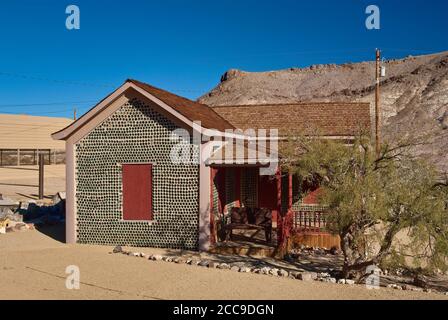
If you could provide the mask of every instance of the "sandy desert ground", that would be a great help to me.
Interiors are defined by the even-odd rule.
[[[440,294],[402,291],[390,289],[369,290],[360,285],[350,286],[316,282],[304,282],[297,280],[246,273],[239,273],[227,270],[211,269],[183,264],[150,261],[146,259],[119,254],[111,254],[112,247],[87,245],[67,245],[55,239],[61,239],[62,234],[56,234],[50,229],[0,234],[0,299],[225,299],[229,300],[240,299],[386,299],[443,299],[448,297]],[[80,267],[80,290],[68,290],[65,285],[66,277],[65,270],[70,264]],[[147,253],[164,253],[163,249],[135,249]]]
[[[0,194],[1,194],[14,200],[24,200],[37,199],[38,189],[38,166],[23,166],[17,167],[13,166],[7,167],[0,167]],[[65,191],[65,165],[61,164],[56,165],[46,165],[44,168],[44,194],[46,198],[51,197],[58,192]]]

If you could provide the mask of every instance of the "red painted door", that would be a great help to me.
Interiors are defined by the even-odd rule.
[[[279,214],[278,209],[278,194],[277,181],[275,177],[269,176],[263,176],[259,175],[259,185],[258,206],[261,208],[267,208],[272,210],[272,216],[273,226],[276,227],[277,223],[277,215]]]
[[[122,169],[123,199],[123,220],[152,220],[152,164],[123,164]]]
[[[258,195],[259,203],[259,207],[273,209],[277,209],[277,183],[276,179],[269,176],[259,176],[259,197]]]

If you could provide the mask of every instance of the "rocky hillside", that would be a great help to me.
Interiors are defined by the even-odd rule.
[[[444,171],[448,171],[448,51],[443,53],[385,61],[386,75],[381,81],[382,126],[385,138],[395,140],[411,136],[419,136],[426,133],[434,133],[435,138],[431,143],[420,147],[416,150],[419,154],[432,160]],[[213,106],[222,105],[241,105],[267,103],[304,102],[315,101],[357,101],[370,102],[373,108],[375,89],[375,62],[363,62],[338,65],[314,65],[307,68],[293,68],[285,70],[254,73],[231,69],[222,76],[220,84],[209,93],[199,98],[200,102]]]

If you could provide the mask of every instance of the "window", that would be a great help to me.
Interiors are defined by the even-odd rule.
[[[122,164],[122,171],[123,201],[123,220],[153,220],[152,207],[152,164]]]

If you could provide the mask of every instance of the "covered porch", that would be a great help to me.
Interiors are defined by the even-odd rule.
[[[211,251],[217,253],[272,256],[277,248],[292,231],[295,241],[307,246],[331,247],[338,244],[338,240],[326,231],[326,212],[317,203],[317,196],[319,189],[315,186],[308,186],[300,181],[297,176],[282,172],[277,168],[275,175],[260,175],[261,165],[211,165],[210,208]]]

